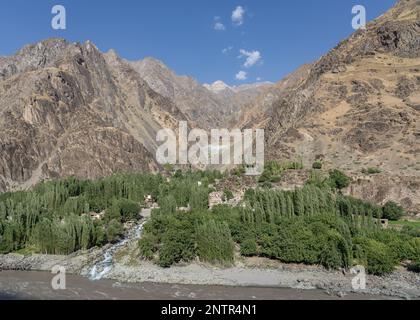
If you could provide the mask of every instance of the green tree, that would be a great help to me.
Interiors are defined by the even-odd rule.
[[[106,235],[108,242],[112,243],[115,242],[120,239],[123,234],[124,231],[121,222],[115,219],[114,219],[110,221],[106,229]]]
[[[398,220],[406,214],[404,210],[401,206],[396,203],[392,201],[388,201],[383,208],[383,216],[385,219],[394,220],[394,221]]]
[[[193,187],[191,191],[190,205],[192,210],[200,211],[201,210],[208,210],[209,204],[209,198],[208,189],[204,187],[200,187],[196,188]]]
[[[231,232],[226,222],[219,222],[212,219],[196,225],[196,232],[198,256],[204,261],[223,264],[231,264],[233,261],[233,242],[231,236]]]
[[[351,179],[341,171],[336,169],[335,170],[331,170],[329,173],[330,176],[330,180],[334,188],[341,190],[348,187],[350,185]]]
[[[366,266],[368,273],[380,276],[385,275],[390,273],[394,270],[395,262],[395,258],[391,250],[384,244],[375,240],[364,237],[358,237],[354,239],[354,255],[356,259],[357,259]]]
[[[241,254],[241,255],[246,256],[254,256],[258,254],[257,243],[255,238],[248,238],[243,241],[240,246]]]

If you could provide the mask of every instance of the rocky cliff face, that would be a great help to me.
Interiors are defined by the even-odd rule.
[[[218,80],[213,85],[203,85],[198,82],[192,77],[177,75],[162,62],[152,58],[146,58],[146,59],[129,63],[149,85],[154,90],[163,96],[173,101],[188,118],[192,126],[197,126],[204,129],[223,128],[231,126],[235,122],[235,118],[240,111],[266,89],[271,86],[271,83],[261,83],[235,87],[231,87]]]
[[[19,186],[30,186],[44,178],[74,175],[85,178],[95,178],[119,171],[130,171],[155,170],[159,168],[154,159],[156,131],[163,127],[174,127],[185,117],[173,102],[153,91],[143,79],[127,64],[112,54],[104,55],[90,42],[83,44],[72,44],[60,39],[53,39],[25,47],[14,56],[0,59],[0,189],[4,190]]]
[[[63,177],[72,175],[83,178],[97,178],[118,171],[152,171],[160,169],[154,158],[157,146],[156,133],[162,128],[177,129],[179,121],[188,121],[190,127],[198,126],[205,129],[226,126],[229,118],[243,105],[254,98],[254,87],[242,88],[229,97],[215,93],[191,78],[178,76],[161,62],[150,58],[135,63],[122,59],[112,50],[105,54],[101,52],[90,41],[83,44],[68,42],[62,39],[50,39],[23,48],[12,57],[0,57],[0,191],[31,186],[45,178]]]
[[[370,187],[383,190],[374,194],[361,192],[362,187],[354,187],[353,193],[363,197],[374,198],[376,202],[394,200],[406,203],[406,208],[414,212],[420,212],[420,190],[411,187],[420,183],[420,143],[420,2],[416,0],[401,0],[391,10],[368,25],[366,30],[359,30],[313,64],[304,66],[257,99],[253,107],[242,114],[241,123],[242,127],[251,126],[264,127],[266,131],[268,157],[278,159],[303,158],[307,165],[311,166],[316,159],[323,159],[326,167],[339,167],[356,175],[365,167],[379,167],[384,172],[371,181]],[[399,181],[396,187],[392,181]]]

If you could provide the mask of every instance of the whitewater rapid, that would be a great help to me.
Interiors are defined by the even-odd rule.
[[[89,272],[87,277],[92,281],[97,281],[102,279],[112,270],[114,258],[115,253],[121,248],[128,244],[129,242],[140,239],[144,226],[147,221],[145,220],[139,224],[129,231],[126,237],[112,246],[112,247],[105,251],[103,260],[95,264]]]

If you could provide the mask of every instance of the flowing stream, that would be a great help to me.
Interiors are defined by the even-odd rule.
[[[113,245],[112,247],[105,251],[103,260],[94,265],[90,271],[88,277],[91,281],[95,281],[103,279],[105,275],[109,273],[112,269],[113,265],[114,256],[117,251],[129,243],[140,238],[145,224],[148,220],[144,220],[139,224],[137,225],[128,232],[125,238]]]

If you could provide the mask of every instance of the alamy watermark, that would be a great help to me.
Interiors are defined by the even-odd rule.
[[[54,30],[65,30],[66,28],[66,8],[62,5],[56,5],[52,7],[51,13],[55,15],[52,20],[51,25]]]
[[[200,129],[194,129],[188,132],[188,126],[187,122],[179,122],[178,136],[172,129],[163,129],[158,132],[156,139],[158,143],[163,143],[157,148],[156,155],[157,162],[162,164],[202,166],[217,165],[244,165],[246,171],[245,175],[262,175],[264,168],[264,149],[265,138],[263,129],[246,129],[242,131],[239,129],[227,130],[229,129],[212,129],[210,132],[210,139],[207,131]]]
[[[350,270],[351,274],[355,274],[355,277],[353,277],[352,282],[352,286],[353,290],[357,291],[366,289],[366,272],[365,267],[359,265],[354,267]]]
[[[356,30],[362,29],[362,30],[366,29],[366,8],[362,5],[355,5],[352,9],[352,14],[355,15],[352,20],[352,27],[355,31]]]
[[[51,282],[51,287],[52,285],[53,290],[66,290],[66,268],[62,266],[56,265],[51,269],[52,274],[55,274]]]

